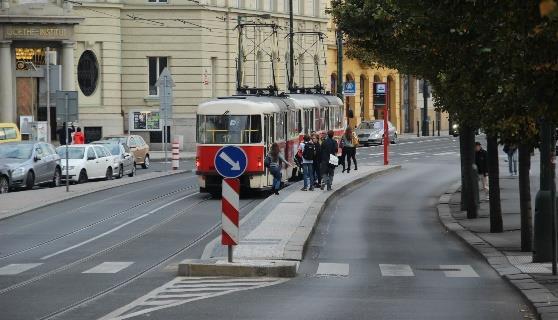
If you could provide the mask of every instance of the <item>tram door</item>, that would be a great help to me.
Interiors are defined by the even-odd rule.
[[[275,114],[269,115],[264,115],[264,145],[265,155],[267,155],[271,146],[275,141]],[[267,186],[269,186],[273,183],[273,178],[270,173],[268,169],[266,169]]]

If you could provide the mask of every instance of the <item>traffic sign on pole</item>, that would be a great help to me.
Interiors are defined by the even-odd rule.
[[[238,245],[239,241],[239,204],[240,180],[236,178],[224,178],[222,185],[222,244],[228,246],[228,261],[232,263],[232,254],[233,246]]]
[[[344,83],[344,87],[343,94],[346,96],[355,96],[356,94],[356,85],[354,81],[349,81]]]
[[[175,85],[170,72],[168,68],[164,68],[155,84],[158,88],[159,92],[160,108],[160,112],[162,113],[164,122],[163,127],[163,146],[165,157],[165,163],[168,159],[167,154],[167,137],[171,135],[167,133],[168,127],[168,118],[172,116],[173,90],[173,88]]]
[[[234,146],[225,146],[217,151],[214,161],[215,168],[218,173],[225,178],[236,178],[242,175],[245,171],[247,167],[247,156],[245,152],[241,148]]]

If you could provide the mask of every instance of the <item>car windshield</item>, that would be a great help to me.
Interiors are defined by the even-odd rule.
[[[21,144],[0,144],[0,158],[24,159],[28,159],[31,157],[33,149],[33,144],[27,144],[23,143]]]
[[[111,141],[117,143],[125,143],[127,139],[126,137],[106,137],[102,140]]]
[[[383,127],[383,122],[381,121],[375,121],[373,122],[365,122],[361,123],[358,127],[358,129],[382,129]]]
[[[68,148],[68,158],[71,159],[83,159],[85,151],[85,148],[81,147],[72,147]],[[58,149],[57,147],[57,152],[60,157],[64,159],[66,158],[66,147],[59,147]]]
[[[262,139],[261,119],[261,115],[198,115],[197,120],[197,139],[198,143],[213,144],[220,144],[224,143],[231,144],[237,144],[260,143]]]

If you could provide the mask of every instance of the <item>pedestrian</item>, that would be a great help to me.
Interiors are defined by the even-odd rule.
[[[509,173],[511,177],[512,176],[517,175],[517,168],[518,156],[517,147],[518,146],[505,144],[504,147],[503,151],[507,154],[508,158]]]
[[[338,147],[337,143],[333,138],[334,134],[333,130],[329,130],[327,134],[327,138],[322,142],[321,149],[321,170],[320,170],[322,177],[323,184],[319,187],[323,190],[325,185],[328,191],[332,190],[332,185],[335,167],[336,167],[335,160],[337,157]]]
[[[60,145],[64,145],[68,144],[67,135],[68,131],[66,130],[68,129],[65,121],[63,124],[61,128],[60,128],[56,131]]]
[[[344,146],[344,140],[341,138],[339,142],[339,148],[341,149],[341,153],[339,157],[338,158],[338,162],[342,167],[342,172],[345,172],[346,168],[345,164],[346,160],[346,150]]]
[[[342,137],[343,149],[346,157],[347,165],[346,172],[349,173],[351,168],[351,159],[354,163],[354,170],[358,170],[357,168],[356,153],[356,147],[358,143],[357,138],[354,133],[350,127],[348,127]]]
[[[279,190],[281,189],[282,173],[281,171],[284,163],[292,168],[292,165],[286,161],[283,155],[280,150],[278,143],[273,143],[267,156],[266,157],[264,162],[265,166],[273,176],[272,191],[274,194],[279,195]]]
[[[82,132],[80,127],[78,127],[74,135],[73,140],[73,144],[84,144],[85,142],[85,137],[83,133]]]
[[[300,190],[305,191],[314,191],[314,179],[313,162],[315,157],[315,153],[316,147],[312,142],[309,135],[307,133],[304,137],[304,141],[299,145],[299,150],[301,151],[303,167],[304,183],[304,187]]]
[[[482,188],[486,193],[488,199],[488,193],[489,189],[488,182],[488,160],[487,151],[483,149],[480,142],[475,142],[475,164],[476,164],[479,177],[482,183]]]
[[[322,180],[320,172],[321,156],[321,144],[320,139],[318,134],[317,133],[312,136],[312,142],[316,148],[315,153],[315,157],[313,163],[313,169],[314,179],[315,183],[314,186],[319,188],[321,185]]]

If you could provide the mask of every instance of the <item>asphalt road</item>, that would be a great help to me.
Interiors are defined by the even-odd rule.
[[[253,290],[247,280],[219,280],[231,288],[244,291],[216,292],[215,283],[197,280],[192,283],[174,283],[177,262],[186,258],[198,258],[209,241],[218,235],[219,202],[197,193],[194,176],[185,174],[147,181],[89,195],[37,210],[0,222],[0,319],[46,319],[53,316],[62,319],[98,319],[110,313],[126,318],[173,319],[449,319],[522,319],[530,314],[519,294],[495,274],[475,253],[444,231],[437,221],[435,207],[439,195],[459,177],[458,143],[454,138],[445,137],[404,141],[392,147],[391,164],[403,164],[403,169],[351,189],[331,205],[322,218],[301,268],[302,275],[283,283],[270,281]],[[359,148],[357,159],[361,162],[382,164],[381,147]],[[169,307],[158,306],[144,295],[157,288],[167,292],[177,303]],[[190,301],[184,287],[193,292],[213,290],[215,297]],[[262,199],[242,199],[241,204],[244,215]]]

